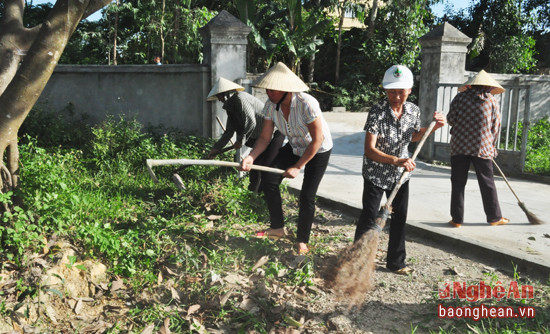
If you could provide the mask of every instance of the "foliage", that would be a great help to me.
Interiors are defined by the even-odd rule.
[[[393,64],[402,64],[408,66],[415,74],[420,72],[420,49],[419,38],[428,32],[430,26],[434,19],[433,14],[427,9],[425,1],[394,1],[379,9],[379,13],[376,17],[374,34],[372,36],[364,29],[353,29],[344,33],[342,39],[341,73],[338,88],[333,92],[330,86],[322,85],[331,93],[337,95],[341,93],[344,94],[337,103],[341,103],[352,111],[363,111],[374,104],[383,96],[379,87],[385,70]],[[335,58],[334,50],[336,47],[334,42],[327,43],[326,47],[322,49],[316,70],[318,82],[333,82],[333,76],[327,76],[327,63],[332,65]]]
[[[538,121],[531,126],[528,133],[526,152],[525,172],[527,172],[542,175],[550,176],[550,161],[548,158],[550,155],[550,118],[547,117]]]
[[[69,241],[78,251],[78,259],[72,256],[67,266],[83,269],[79,262],[85,259],[98,259],[108,266],[110,275],[124,278],[125,284],[131,287],[126,300],[131,306],[129,311],[111,331],[116,332],[116,326],[132,325],[138,332],[149,323],[162,324],[165,318],[170,318],[170,330],[184,333],[197,324],[183,311],[191,305],[201,304],[203,321],[222,322],[237,332],[267,332],[275,321],[293,325],[292,308],[287,306],[285,314],[274,314],[275,300],[265,296],[254,299],[261,311],[253,312],[245,310],[235,298],[230,298],[225,305],[212,306],[212,302],[227,294],[247,295],[247,291],[226,291],[220,283],[227,271],[242,273],[242,277],[255,277],[258,273],[250,270],[264,255],[270,259],[262,268],[263,273],[257,287],[275,286],[286,294],[288,288],[298,291],[314,286],[318,280],[314,261],[308,260],[296,264],[279,260],[287,251],[280,246],[282,242],[250,238],[249,234],[268,219],[263,200],[246,189],[247,178],[240,178],[234,170],[204,166],[190,166],[178,172],[185,182],[185,190],[179,191],[169,182],[173,167],[155,167],[160,184],[153,183],[147,173],[143,158],[163,159],[180,157],[197,158],[205,155],[213,140],[190,136],[166,129],[156,129],[154,133],[147,131],[136,120],[112,117],[91,128],[89,141],[81,147],[55,146],[54,139],[34,138],[29,135],[41,132],[39,122],[31,118],[45,119],[47,112],[29,114],[27,133],[21,146],[23,165],[21,175],[23,184],[18,193],[0,195],[0,203],[10,203],[16,194],[25,201],[9,213],[4,214],[0,223],[0,261],[21,269],[28,265],[55,238]],[[172,287],[182,290],[177,308],[170,302],[136,303],[142,294],[150,293],[161,299],[166,292],[159,289],[159,274],[167,269],[179,274],[170,276]],[[17,286],[20,306],[27,301],[26,297],[39,293],[42,288],[22,279]],[[12,314],[13,303],[0,303],[0,314]],[[298,214],[291,211],[288,217],[293,222]],[[541,127],[549,130],[547,119]],[[71,132],[70,126],[58,126]],[[77,135],[68,133],[67,137],[71,138]],[[285,191],[284,200],[290,197]],[[230,159],[228,152],[223,158]]]
[[[550,176],[550,161],[548,157],[550,153],[550,118],[546,117],[533,122],[529,129],[527,136],[525,164],[523,172],[541,175]],[[513,145],[514,141],[517,135],[517,143],[516,144],[518,148],[522,145],[522,140],[524,131],[523,122],[519,121],[517,125],[517,134],[516,136],[515,126],[512,126],[509,132],[508,138],[506,138],[506,133],[501,130],[500,141],[500,149],[505,149],[507,140],[509,145]]]
[[[40,147],[54,147],[58,146],[69,147],[81,147],[91,139],[91,130],[89,126],[86,122],[87,117],[84,113],[77,117],[74,112],[71,105],[62,113],[55,113],[49,112],[47,103],[37,103],[33,109],[31,116],[26,118],[19,130],[19,134],[23,139],[23,143],[28,138],[33,138],[40,143]]]
[[[476,71],[484,69],[490,72],[501,73],[531,73],[536,67],[535,53],[535,39],[526,31],[535,24],[534,17],[529,14],[522,5],[522,1],[514,0],[480,0],[471,5],[466,11],[447,14],[449,23],[453,25],[468,36],[474,38],[469,47],[468,69]]]

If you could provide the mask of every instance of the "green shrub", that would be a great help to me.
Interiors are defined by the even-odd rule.
[[[550,117],[547,117],[536,122],[531,126],[529,130],[526,151],[525,172],[550,176]]]

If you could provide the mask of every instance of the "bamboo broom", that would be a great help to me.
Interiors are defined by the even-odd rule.
[[[528,210],[524,203],[520,200],[518,196],[511,186],[503,172],[495,160],[493,160],[493,164],[495,165],[498,170],[511,191],[516,198],[520,207],[524,212],[525,213],[530,224],[540,225],[541,224],[545,224],[545,222],[540,219],[534,214]]]
[[[372,288],[373,276],[376,253],[378,248],[379,236],[382,232],[391,211],[391,205],[399,189],[409,173],[405,169],[398,182],[388,197],[386,203],[381,208],[376,219],[376,228],[370,230],[363,234],[359,240],[349,246],[340,253],[335,270],[332,274],[327,277],[327,284],[333,291],[339,299],[348,299],[351,306],[360,304],[365,293]],[[424,143],[436,124],[434,119],[430,124],[423,135],[411,159],[415,160]]]

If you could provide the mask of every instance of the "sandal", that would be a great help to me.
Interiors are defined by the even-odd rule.
[[[260,238],[268,238],[271,240],[278,240],[281,238],[286,236],[287,234],[285,230],[283,228],[282,230],[282,234],[277,233],[273,233],[274,229],[270,229],[272,228],[261,231],[259,231],[255,233],[255,237]]]
[[[449,224],[456,228],[457,228],[461,227],[462,223],[455,223],[455,222],[451,220],[450,222],[449,220]]]
[[[310,250],[307,245],[308,244],[303,244],[303,246],[302,247],[301,243],[297,243],[296,248],[297,246],[297,251],[298,255],[307,255],[310,251]]]
[[[506,218],[502,217],[500,220],[493,222],[488,223],[492,226],[504,225],[510,222],[510,220]]]
[[[396,274],[403,275],[408,275],[413,273],[415,271],[412,268],[408,267],[403,267],[403,268],[393,271],[392,272]]]

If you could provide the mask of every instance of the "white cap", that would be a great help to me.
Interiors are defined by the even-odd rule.
[[[384,89],[407,89],[412,88],[414,83],[413,79],[413,75],[409,68],[403,65],[393,65],[386,71],[383,80],[382,84]]]

